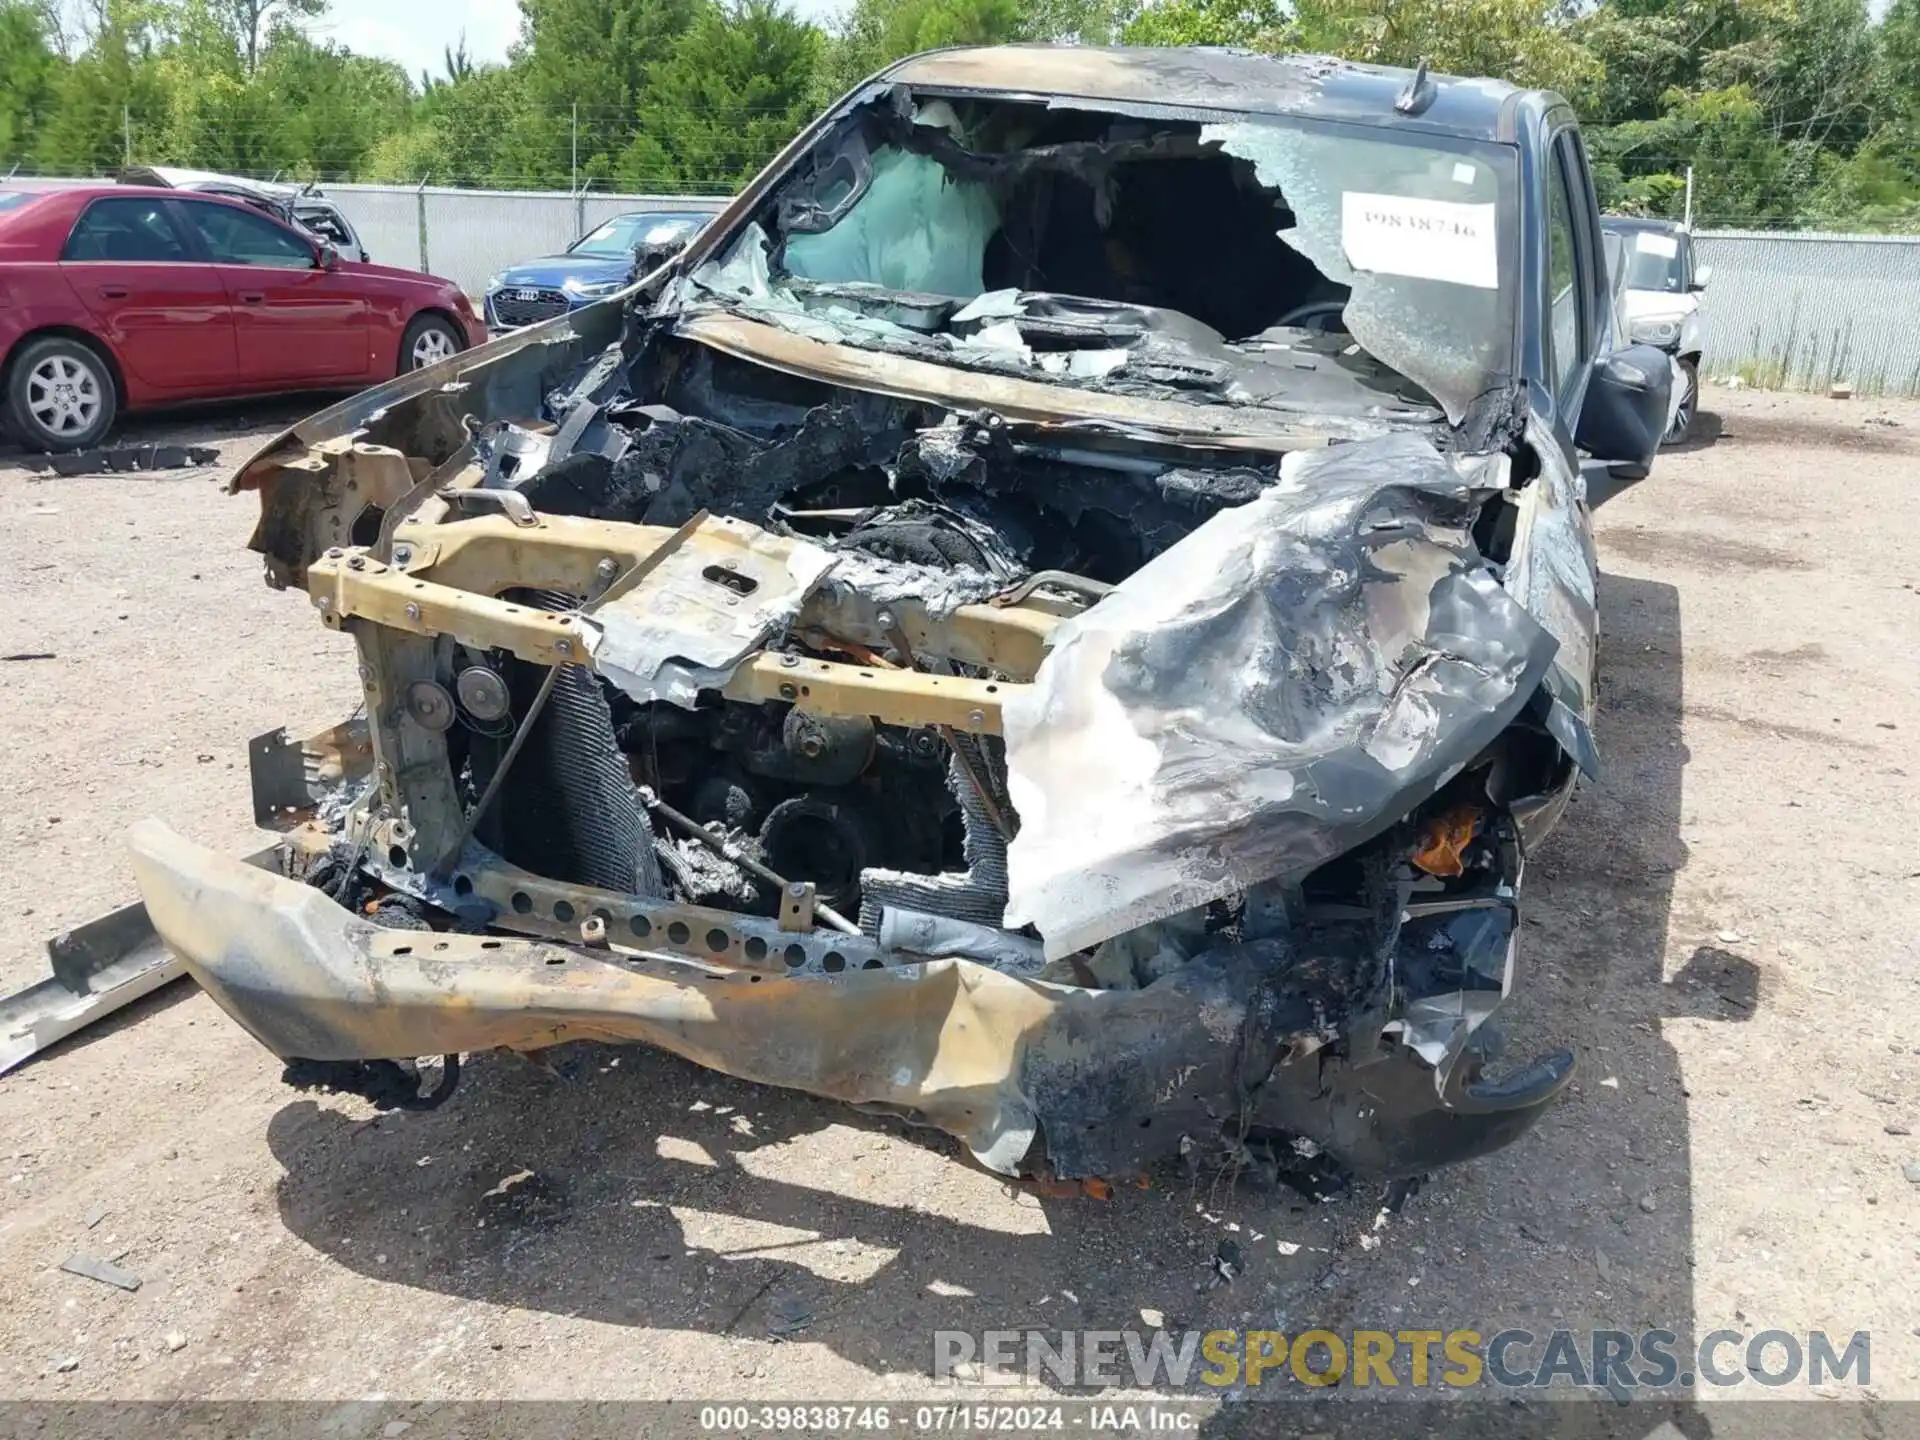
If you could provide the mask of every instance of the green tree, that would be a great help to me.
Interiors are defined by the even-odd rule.
[[[47,119],[37,133],[35,167],[46,173],[88,176],[111,174],[122,165],[129,147],[137,157],[149,149],[156,120],[164,110],[164,92],[155,60],[157,6],[142,0],[102,0],[85,51],[57,73],[47,105]]]
[[[1879,32],[1887,82],[1896,93],[1902,97],[1908,113],[1920,112],[1920,0],[1893,0],[1882,21]]]
[[[1318,0],[1296,0],[1284,9],[1278,0],[1167,0],[1140,11],[1123,32],[1129,44],[1229,44],[1272,52],[1297,51],[1332,54],[1369,63],[1410,66],[1425,58],[1440,73],[1500,76],[1522,85],[1553,89],[1571,97],[1581,94],[1599,75],[1599,62],[1556,16],[1557,0]]]
[[[315,18],[326,13],[327,0],[218,0],[218,12],[221,20],[236,39],[246,75],[251,76],[257,69],[263,47],[268,43],[274,30],[298,18]]]
[[[944,46],[995,44],[1025,38],[1027,15],[1020,0],[858,0],[830,46],[815,93],[816,107],[840,95],[888,63],[923,50]]]
[[[1156,46],[1225,45],[1274,53],[1293,48],[1290,17],[1277,0],[1164,0],[1141,10],[1122,31],[1128,44]]]
[[[1602,63],[1602,77],[1587,97],[1588,134],[1603,202],[1645,213],[1679,216],[1683,212],[1687,170],[1694,170],[1695,217],[1704,223],[1781,225],[1861,211],[1866,223],[1883,224],[1904,209],[1901,156],[1913,148],[1898,119],[1901,108],[1888,37],[1899,34],[1894,15],[1876,30],[1862,0],[1608,0],[1573,26]]]
[[[36,7],[15,0],[0,2],[0,165],[10,166],[27,161],[33,154],[38,131],[54,95],[63,63],[48,44],[42,16]]]
[[[824,43],[821,33],[775,0],[730,0],[704,6],[688,28],[649,70],[637,112],[638,132],[619,160],[618,177],[623,185],[642,190],[687,190],[727,194],[748,180],[810,118],[812,86]]]
[[[526,183],[510,153],[515,138],[524,134],[530,120],[522,71],[515,67],[480,66],[456,82],[438,85],[416,103],[408,127],[391,132],[372,146],[360,171],[366,178],[378,181],[481,187],[508,187]]]
[[[513,68],[522,78],[526,102],[501,160],[525,184],[566,185],[573,177],[576,137],[580,175],[589,178],[609,177],[630,140],[650,69],[694,20],[699,0],[522,0],[522,36]]]
[[[388,136],[412,124],[412,98],[406,73],[397,63],[354,54],[336,45],[315,41],[300,31],[287,26],[277,31],[260,64],[252,85],[264,95],[278,142],[280,167],[303,178],[350,177],[360,172],[375,145]]]
[[[158,110],[143,106],[144,142],[134,156],[142,162],[192,165],[225,172],[272,174],[282,157],[274,118],[249,78],[239,36],[233,28],[225,0],[182,0],[164,14],[165,27],[152,59],[160,102]]]
[[[421,92],[427,94],[442,84],[457,84],[473,75],[475,67],[467,49],[466,36],[462,31],[456,44],[443,47],[445,78],[436,77],[424,69],[421,73]]]

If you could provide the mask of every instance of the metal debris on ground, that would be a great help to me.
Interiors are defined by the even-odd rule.
[[[4,1074],[59,1041],[185,974],[185,966],[160,941],[142,904],[135,903],[65,933],[47,943],[52,976],[12,995],[0,996],[0,1074]],[[265,869],[278,866],[278,850],[270,848],[248,857],[248,863]]]
[[[21,457],[21,464],[33,473],[66,476],[145,472],[206,467],[219,463],[219,452],[211,447],[170,445],[140,445],[104,448],[57,454],[26,454]]]
[[[142,1283],[140,1277],[111,1263],[92,1256],[76,1254],[63,1261],[60,1268],[64,1271],[100,1282],[129,1292],[138,1290]]]
[[[107,1206],[96,1205],[87,1212],[83,1219],[84,1226],[89,1229],[97,1227],[106,1216],[108,1212]]]

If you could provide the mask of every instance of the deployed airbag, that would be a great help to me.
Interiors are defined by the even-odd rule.
[[[874,156],[871,186],[836,225],[821,233],[788,235],[783,262],[790,275],[822,281],[875,283],[891,290],[972,298],[985,289],[982,270],[986,244],[1001,223],[997,208],[984,185],[951,179],[936,159],[890,148]]]

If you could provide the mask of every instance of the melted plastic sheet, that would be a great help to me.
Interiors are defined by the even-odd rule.
[[[1420,436],[1400,435],[1287,457],[1280,483],[1246,505],[1222,512],[1060,629],[1031,689],[1004,707],[1012,799],[1024,823],[1010,850],[1009,926],[1037,925],[1052,959],[1277,877],[1302,875],[1386,828],[1476,756],[1515,716],[1542,680],[1557,643],[1497,581],[1470,539],[1478,486],[1498,471],[1477,460],[1451,461]]]

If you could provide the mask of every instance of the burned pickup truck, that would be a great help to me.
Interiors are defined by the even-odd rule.
[[[1196,51],[1019,47],[928,53],[876,76],[804,131],[680,256],[620,296],[365,393],[280,436],[233,481],[258,498],[265,574],[356,644],[363,711],[323,736],[255,744],[256,811],[283,834],[281,874],[217,856],[149,820],[130,839],[151,922],[221,1006],[288,1064],[288,1078],[416,1107],[446,1098],[462,1053],[590,1040],[654,1044],[719,1071],[937,1125],[997,1172],[1070,1178],[1133,1175],[1164,1159],[1272,1166],[1304,1155],[1349,1171],[1406,1175],[1488,1152],[1524,1132],[1569,1080],[1567,1053],[1499,1069],[1488,1018],[1513,985],[1523,866],[1594,754],[1595,568],[1575,449],[1644,464],[1664,419],[1665,357],[1612,349],[1596,207],[1572,113],[1553,95],[1327,60]]]

